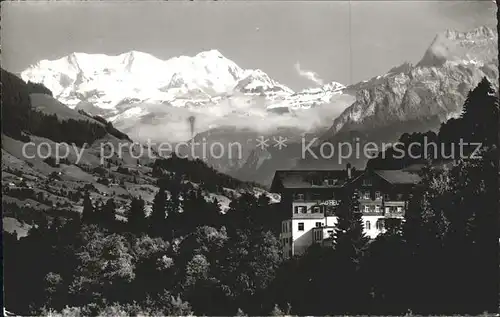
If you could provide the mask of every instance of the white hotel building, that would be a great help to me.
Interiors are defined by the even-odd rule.
[[[421,179],[415,174],[401,170],[389,170],[359,171],[348,167],[344,170],[305,171],[301,170],[276,171],[270,191],[281,194],[280,210],[286,215],[282,223],[280,238],[282,242],[285,258],[303,254],[310,245],[317,243],[324,245],[331,244],[337,220],[335,210],[347,187],[351,187],[358,191],[361,211],[366,235],[372,239],[384,231],[384,220],[388,218],[403,218],[406,208],[409,192]]]

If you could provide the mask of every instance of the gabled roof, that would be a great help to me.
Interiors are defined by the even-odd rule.
[[[401,170],[375,170],[374,173],[378,175],[382,178],[388,182],[392,184],[412,184],[410,185],[416,184],[420,182],[421,178],[416,174]]]
[[[441,161],[433,163],[432,168],[440,170],[442,170],[446,168],[450,168],[454,165],[454,161],[452,160],[441,160]],[[414,172],[418,172],[420,171],[428,165],[424,163],[417,163],[408,166],[403,169],[403,171]]]
[[[314,188],[336,188],[343,187],[349,180],[347,170],[283,170],[281,171],[276,171],[271,187],[271,191],[279,191],[280,188],[295,188],[299,189]],[[352,169],[351,172],[351,180],[364,172],[362,171]],[[328,184],[327,180],[333,180],[333,183]]]
[[[357,170],[353,169],[351,172],[351,178],[348,178],[347,170],[280,170],[276,171],[271,187],[271,192],[279,192],[285,188],[305,189],[314,188],[339,188],[344,187],[347,183],[352,183],[364,175],[368,175],[372,171]],[[402,170],[374,170],[372,172],[391,184],[398,185],[414,185],[419,183],[421,179],[417,174]],[[334,180],[333,184],[325,181]]]

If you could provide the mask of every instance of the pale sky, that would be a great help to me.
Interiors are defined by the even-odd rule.
[[[56,59],[75,52],[119,54],[133,50],[142,51],[163,59],[184,55],[194,55],[203,50],[216,49],[243,68],[260,68],[271,77],[295,90],[316,86],[314,82],[300,75],[295,64],[299,63],[301,71],[314,71],[323,82],[336,81],[346,85],[377,76],[406,61],[417,63],[437,33],[450,28],[465,31],[483,25],[496,27],[496,5],[491,1],[365,1],[354,0],[349,1],[233,1],[155,2],[151,1],[135,2],[111,1],[88,2],[52,1],[1,2],[1,53],[2,67],[16,73],[42,59]]]

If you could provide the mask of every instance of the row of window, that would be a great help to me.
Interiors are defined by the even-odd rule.
[[[312,185],[316,185],[319,186],[324,185],[333,186],[338,184],[339,182],[339,180],[337,179],[312,179],[311,182]]]
[[[397,206],[387,206],[389,207],[385,207],[385,212],[388,213],[402,213],[403,209],[403,207],[399,206],[395,207]]]
[[[295,206],[294,209],[294,213],[296,214],[319,213],[324,213],[325,209],[325,206],[313,206],[309,209],[305,206]],[[361,210],[365,213],[372,213],[370,212],[380,213],[381,211],[381,206],[377,205],[373,206],[368,205],[364,205],[364,208]],[[393,212],[402,213],[403,209],[401,206],[397,206],[399,207],[385,207],[385,212],[388,213]],[[288,232],[284,230],[283,230],[283,232]]]
[[[377,230],[382,230],[384,229],[384,225],[383,221],[375,221],[376,227]],[[304,231],[304,224],[303,222],[299,222],[298,225],[298,231]],[[370,221],[366,221],[365,224],[365,229],[367,230],[371,230],[371,223]],[[319,228],[323,226],[323,223],[321,222],[316,222],[315,225],[315,227]],[[333,234],[333,230],[330,230],[327,232]],[[315,231],[318,232],[322,232],[320,231]],[[284,239],[289,239],[287,238],[286,238]]]
[[[379,230],[383,230],[384,228],[384,223],[381,221],[376,221],[376,229]],[[370,221],[366,221],[365,224],[365,229],[367,230],[371,230],[371,223]]]
[[[371,199],[371,195],[370,191],[358,191],[358,194],[360,198],[365,199]],[[374,196],[375,200],[382,199],[382,194],[380,191],[376,191]],[[399,201],[403,200],[403,194],[398,194],[395,196],[395,200]],[[383,196],[384,200],[388,201],[391,200],[391,196],[388,194],[384,194]]]
[[[358,191],[358,194],[360,198],[365,199],[371,199],[371,195],[370,191]],[[321,200],[322,198],[320,194],[318,193],[310,193],[308,197],[306,198],[313,200]],[[306,196],[305,195],[305,194],[300,193],[296,193],[294,196],[294,200],[304,200]],[[382,194],[380,191],[376,191],[375,194],[375,199],[380,199],[382,198]],[[403,195],[401,194],[397,194],[395,200],[399,201],[403,199]],[[389,194],[384,194],[383,196],[385,200],[391,200],[391,198]],[[332,192],[332,197],[329,199],[335,199],[335,197]]]
[[[360,198],[365,199],[371,199],[371,196],[370,191],[365,191],[363,192],[359,191],[358,194]],[[380,191],[376,191],[375,194],[375,199],[381,199],[382,197],[382,195]],[[389,196],[387,195],[386,195],[387,197]]]
[[[323,231],[321,230],[318,230],[314,231],[314,237],[313,235],[314,241],[319,241],[323,240]],[[334,233],[334,231],[332,230],[328,230],[327,233],[329,237],[333,237]]]
[[[304,231],[304,224],[303,222],[299,222],[298,225],[298,231]],[[321,222],[316,222],[315,225],[315,227],[322,227],[323,225],[323,223]]]
[[[377,213],[381,212],[381,209],[379,205],[372,206],[368,205],[364,205],[364,207],[363,212],[368,213],[373,212]],[[399,207],[385,207],[385,212],[388,213],[393,212],[402,213],[403,209],[401,206],[397,206]]]
[[[325,206],[313,206],[308,209],[307,206],[295,206],[294,209],[294,213],[296,214],[315,213],[324,213],[325,209]]]

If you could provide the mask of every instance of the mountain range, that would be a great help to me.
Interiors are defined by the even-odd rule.
[[[133,51],[114,56],[99,54],[74,53],[56,60],[43,60],[29,67],[20,74],[25,81],[41,83],[52,91],[57,99],[72,108],[85,108],[88,104],[115,120],[132,109],[133,104],[162,104],[177,107],[195,107],[212,105],[235,95],[257,95],[265,97],[268,108],[306,108],[318,103],[328,102],[332,95],[340,93],[346,87],[336,82],[327,84],[322,87],[296,92],[272,79],[260,69],[243,69],[231,60],[225,57],[217,50],[208,50],[195,55],[175,57],[164,61],[146,53]]]
[[[205,139],[208,143],[238,141],[243,145],[243,156],[238,158],[206,158],[209,164],[236,177],[267,183],[276,168],[331,168],[338,165],[330,160],[319,160],[301,157],[300,138],[306,134],[318,137],[318,145],[322,142],[340,142],[357,138],[365,142],[395,141],[404,132],[424,131],[437,128],[442,121],[460,114],[462,105],[468,93],[483,77],[487,77],[494,85],[498,86],[497,32],[487,27],[480,27],[468,32],[449,30],[437,35],[418,63],[403,63],[376,77],[348,86],[334,82],[318,87],[296,92],[272,79],[264,71],[243,69],[216,50],[205,51],[191,57],[182,56],[163,61],[149,54],[134,51],[115,56],[95,54],[74,53],[54,61],[43,60],[22,72],[21,77],[26,81],[41,83],[52,91],[56,99],[74,109],[82,109],[92,114],[102,116],[135,140],[142,141],[146,140],[175,142]],[[255,139],[260,136],[271,139],[277,135],[287,137],[289,144],[283,151],[274,148],[256,149]],[[367,158],[355,158],[352,163],[363,168]],[[194,118],[190,126],[188,118]]]
[[[242,154],[239,160],[230,162],[225,158],[207,158],[208,163],[224,172],[234,171],[240,168],[255,145],[248,142],[262,135],[270,136],[287,129],[289,137],[294,138],[304,133],[326,128],[331,124],[330,118],[338,114],[353,101],[351,97],[345,98],[342,92],[345,86],[336,82],[296,92],[272,79],[262,70],[243,69],[215,49],[192,56],[182,56],[163,61],[149,54],[134,51],[115,56],[96,54],[74,53],[53,61],[43,60],[28,68],[20,74],[24,80],[39,83],[50,89],[56,99],[74,109],[83,110],[94,115],[100,115],[136,141],[168,142],[172,144],[189,140],[194,137],[198,139],[207,138],[209,143],[242,141]],[[192,125],[188,122],[190,118],[194,118]],[[233,131],[226,135],[221,131]],[[249,136],[244,139],[236,135]]]

